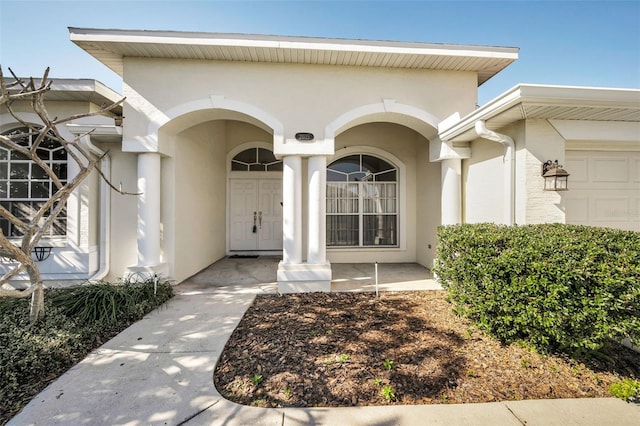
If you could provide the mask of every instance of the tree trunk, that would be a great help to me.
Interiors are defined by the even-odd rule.
[[[44,305],[44,286],[41,280],[36,285],[36,289],[32,294],[30,306],[30,312],[29,316],[32,323],[36,322],[44,317],[45,312]]]
[[[30,281],[35,288],[35,290],[32,294],[30,306],[30,312],[29,316],[32,323],[36,322],[45,316],[44,300],[44,285],[41,278],[39,270],[35,265],[28,265],[27,269],[30,279]]]

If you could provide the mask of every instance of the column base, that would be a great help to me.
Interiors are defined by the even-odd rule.
[[[139,281],[143,281],[156,275],[161,278],[167,279],[169,276],[169,269],[167,263],[160,263],[160,264],[151,266],[143,265],[133,265],[126,268],[124,275],[128,280],[136,282]]]
[[[286,264],[281,261],[279,264],[277,273],[278,291],[283,294],[288,293],[327,292],[331,292],[331,279],[332,275],[330,263],[320,264],[309,264],[305,263],[299,264]]]

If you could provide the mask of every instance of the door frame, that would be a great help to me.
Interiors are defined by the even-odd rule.
[[[241,179],[258,180],[278,180],[282,182],[283,173],[278,171],[261,172],[235,171],[231,171],[231,161],[235,155],[247,149],[254,148],[264,148],[273,151],[273,145],[265,142],[248,142],[237,146],[228,152],[226,162],[226,205],[226,254],[229,255],[245,253],[255,255],[282,255],[282,250],[251,250],[233,251],[230,249],[231,229],[230,207],[231,180]]]

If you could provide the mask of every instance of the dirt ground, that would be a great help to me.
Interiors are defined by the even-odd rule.
[[[453,315],[442,291],[384,293],[377,299],[373,293],[328,293],[258,296],[229,340],[214,373],[214,383],[223,396],[241,404],[265,407],[363,406],[367,405],[465,403],[531,399],[609,397],[608,386],[622,377],[640,378],[640,354],[622,347],[613,348],[606,354],[615,364],[595,360],[583,364],[558,355],[540,355],[520,345],[505,346],[475,328],[466,320]]]

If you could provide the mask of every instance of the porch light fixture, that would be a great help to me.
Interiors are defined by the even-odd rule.
[[[311,133],[307,132],[300,132],[295,134],[295,138],[297,141],[304,142],[308,142],[313,141],[314,137],[315,136]]]
[[[545,180],[544,185],[544,191],[564,191],[568,190],[568,178],[570,175],[567,171],[562,168],[563,166],[559,164],[557,160],[553,161],[549,160],[542,164],[542,176]]]

